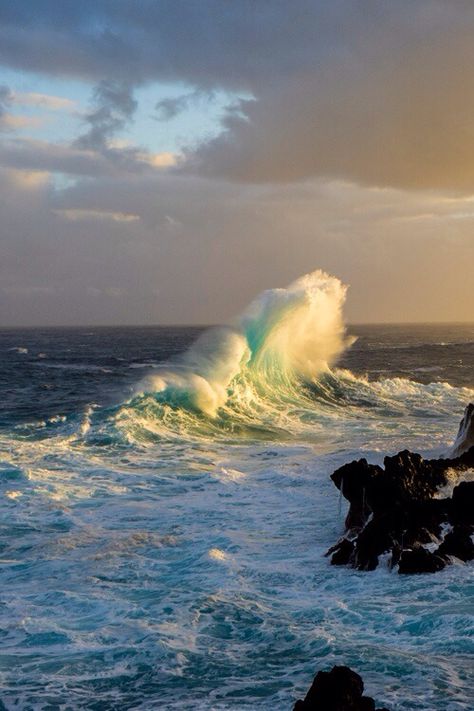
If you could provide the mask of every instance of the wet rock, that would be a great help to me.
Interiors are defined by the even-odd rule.
[[[400,573],[426,573],[441,570],[449,560],[449,556],[455,556],[465,561],[474,559],[472,541],[469,534],[474,532],[474,482],[462,482],[455,487],[451,498],[436,498],[439,489],[447,484],[453,470],[460,473],[474,467],[474,446],[455,457],[426,460],[419,454],[404,450],[393,456],[384,458],[384,467],[370,464],[363,458],[340,467],[330,477],[350,505],[346,520],[346,536],[327,552],[332,555],[331,563],[335,565],[350,565],[360,570],[373,570],[378,566],[380,555],[390,553],[392,565],[398,564]],[[474,428],[474,406],[469,405],[465,412],[463,433]],[[447,523],[456,528],[444,541],[443,532]],[[429,550],[422,546],[438,546],[437,550]]]
[[[334,546],[330,548],[326,554],[327,556],[332,554],[331,560],[331,564],[336,565],[345,565],[349,563],[353,555],[354,551],[354,543],[347,538],[343,538]]]
[[[346,666],[334,666],[330,672],[322,671],[318,672],[304,700],[297,701],[294,707],[294,711],[387,711],[387,709],[376,709],[374,700],[370,697],[363,695],[364,685],[361,676]]]
[[[397,512],[388,512],[372,518],[362,530],[357,537],[355,544],[355,552],[353,566],[359,570],[374,570],[378,564],[378,559],[380,555],[392,550],[401,534],[401,525],[398,520]]]
[[[459,525],[446,535],[442,543],[439,547],[437,553],[443,556],[453,556],[465,562],[474,560],[474,544],[472,539],[474,531],[472,526]]]
[[[450,452],[450,457],[457,457],[474,446],[474,404],[470,403],[465,409],[454,444]]]
[[[469,482],[462,482],[454,488],[452,498],[450,517],[453,522],[462,524],[469,525],[474,523],[474,481]]]
[[[349,511],[346,518],[345,525],[348,530],[362,528],[366,521],[370,513],[370,509],[366,499],[366,491],[374,489],[373,484],[376,478],[383,474],[383,470],[378,466],[368,464],[367,459],[361,459],[345,465],[337,470],[332,474],[331,478],[341,493],[350,503]]]
[[[439,555],[431,552],[420,546],[411,550],[406,550],[402,551],[399,562],[399,574],[426,573],[433,573],[443,569],[447,562]]]

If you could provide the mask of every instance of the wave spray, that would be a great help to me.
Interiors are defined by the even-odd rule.
[[[184,355],[161,367],[158,372],[140,384],[140,393],[154,393],[158,400],[169,405],[194,409],[214,418],[229,397],[231,388],[240,379],[255,381],[274,387],[289,385],[297,379],[310,382],[329,367],[352,341],[346,337],[342,313],[347,288],[336,278],[318,270],[298,279],[286,288],[267,290],[254,300],[233,326],[208,329]]]

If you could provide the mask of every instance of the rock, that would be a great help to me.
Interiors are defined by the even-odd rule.
[[[297,701],[294,707],[294,711],[376,711],[374,699],[363,695],[364,687],[362,679],[357,673],[345,666],[334,666],[331,671],[327,672],[322,671],[318,672],[304,700]],[[387,711],[387,709],[378,709],[378,711]]]
[[[371,519],[358,535],[355,544],[354,567],[360,570],[374,570],[378,564],[378,558],[381,554],[391,551],[397,542],[401,538],[402,528],[402,524],[399,519],[404,520],[403,514],[397,511],[394,511],[375,516]]]
[[[399,574],[432,573],[437,572],[445,567],[446,561],[440,556],[427,550],[420,546],[411,550],[406,550],[402,551],[399,563]]]
[[[465,562],[474,560],[474,544],[472,539],[473,531],[473,526],[467,526],[459,525],[446,535],[442,543],[439,547],[437,553],[443,556],[453,556]]]
[[[474,404],[469,403],[464,412],[454,444],[449,454],[452,457],[457,457],[474,446]]]
[[[349,511],[346,518],[345,525],[348,530],[354,529],[357,530],[363,527],[370,513],[366,498],[366,493],[369,487],[371,491],[374,479],[384,473],[380,467],[373,465],[369,465],[366,459],[362,459],[350,463],[338,469],[332,474],[331,478],[341,493],[350,503]]]
[[[474,468],[474,445],[455,457],[426,460],[419,454],[405,450],[384,459],[384,467],[369,464],[366,459],[355,460],[337,469],[330,478],[350,505],[346,520],[346,536],[328,551],[327,556],[332,554],[331,565],[351,565],[360,570],[375,570],[381,555],[387,553],[391,555],[392,566],[399,563],[399,573],[437,572],[445,566],[451,555],[465,561],[474,559],[469,531],[474,532],[474,482],[462,482],[455,487],[451,499],[434,498],[440,488],[447,484],[452,470],[459,472]],[[474,405],[469,405],[465,412],[463,434],[474,430]],[[443,530],[446,523],[453,524],[455,531],[443,541]],[[430,543],[440,547],[434,552],[422,547]]]
[[[474,481],[469,482],[462,482],[455,487],[453,491],[450,516],[453,523],[458,523],[468,525],[474,523]]]
[[[329,549],[326,555],[330,555],[333,554],[331,558],[331,565],[345,565],[349,563],[354,552],[354,543],[350,540],[346,538],[343,538],[334,546]]]

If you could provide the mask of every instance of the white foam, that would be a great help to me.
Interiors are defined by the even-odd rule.
[[[296,375],[310,380],[326,370],[352,340],[346,338],[342,315],[342,309],[347,288],[337,279],[319,270],[302,277],[285,289],[268,290],[254,300],[234,326],[211,329],[205,332],[182,358],[161,368],[159,373],[148,377],[139,387],[139,391],[160,393],[164,401],[194,408],[213,417],[227,400],[229,387],[237,376],[248,372],[252,378],[271,380],[275,384],[291,380]]]

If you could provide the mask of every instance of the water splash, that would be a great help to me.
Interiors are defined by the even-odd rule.
[[[155,393],[158,401],[193,409],[214,417],[230,396],[230,387],[239,376],[241,380],[263,380],[275,387],[291,384],[296,378],[310,381],[326,370],[352,341],[346,337],[342,313],[347,288],[338,279],[319,270],[299,278],[285,289],[274,289],[266,291],[253,301],[234,326],[210,329],[182,357],[145,380],[138,389],[143,393]]]

